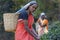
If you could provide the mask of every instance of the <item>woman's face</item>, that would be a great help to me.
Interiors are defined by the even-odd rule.
[[[32,4],[34,5],[29,6],[29,10],[30,12],[34,12],[36,10],[37,6],[37,4]]]
[[[41,18],[44,19],[45,17],[45,15],[42,15]]]

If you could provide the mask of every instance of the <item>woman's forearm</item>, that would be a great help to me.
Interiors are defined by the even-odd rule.
[[[38,39],[36,38],[37,36],[27,27],[29,26],[25,26],[26,31],[35,38]]]
[[[36,35],[37,38],[38,35],[34,29],[33,27],[32,30],[31,30],[34,35]]]
[[[28,26],[28,24],[27,20],[24,20],[24,22],[25,26],[24,26],[27,32],[35,38],[37,38],[35,34],[32,32]]]

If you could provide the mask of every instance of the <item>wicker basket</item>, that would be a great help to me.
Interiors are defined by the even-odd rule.
[[[3,16],[4,25],[5,31],[9,32],[13,32],[16,28],[16,26],[19,14],[17,13],[4,13]]]

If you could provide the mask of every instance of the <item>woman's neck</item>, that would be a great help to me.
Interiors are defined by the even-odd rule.
[[[28,15],[32,13],[32,11],[31,13],[28,9],[27,11]]]
[[[44,20],[44,18],[40,18],[43,20]]]

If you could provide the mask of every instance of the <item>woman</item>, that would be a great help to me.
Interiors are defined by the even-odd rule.
[[[21,9],[16,12],[16,13],[20,13],[17,26],[15,34],[15,40],[34,40],[34,38],[37,40],[39,40],[39,38],[37,34],[34,30],[32,26],[34,21],[34,18],[32,14],[35,10],[37,8],[37,4],[36,1],[32,1],[26,5]]]
[[[38,29],[36,29],[39,36],[41,36],[45,33],[48,33],[48,19],[47,21],[45,13],[41,13],[41,14],[37,22],[39,24],[36,24],[36,28]]]

